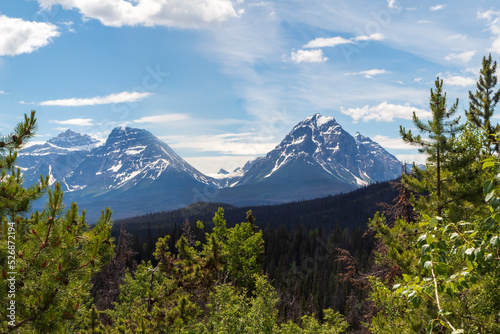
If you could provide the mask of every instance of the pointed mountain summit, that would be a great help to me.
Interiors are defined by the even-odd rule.
[[[308,117],[294,127],[282,142],[264,157],[255,161],[241,179],[231,188],[223,189],[217,201],[238,205],[244,204],[268,204],[313,198],[350,191],[373,182],[396,178],[400,173],[400,163],[395,157],[369,138],[360,135],[353,137],[340,126],[333,117],[317,114]]]
[[[42,144],[33,145],[24,149],[20,152],[19,157],[17,162],[22,171],[27,185],[33,184],[39,181],[40,175],[49,175],[51,184],[57,180],[61,180],[66,175],[79,165],[87,155],[89,151],[101,144],[98,140],[87,135],[78,133],[69,129],[64,132]]]
[[[357,148],[355,139],[338,124],[333,117],[323,116],[318,113],[305,119],[294,127],[291,131],[275,149],[268,153],[265,158],[255,163],[241,180],[239,184],[261,181],[288,169],[295,164],[301,165],[306,164],[316,167],[333,176],[343,178],[347,183],[358,184],[367,184],[357,174],[353,174],[350,169],[356,165]]]
[[[109,135],[104,145],[96,148],[90,152],[76,168],[62,179],[62,183],[66,186],[68,198],[76,201],[84,207],[91,208],[100,208],[104,205],[113,208],[119,217],[141,214],[186,206],[203,198],[198,199],[196,194],[205,192],[205,188],[218,189],[217,185],[209,178],[202,174],[174,152],[171,148],[148,131],[140,129],[127,127],[116,127]]]
[[[397,177],[401,174],[401,164],[397,158],[388,152],[380,145],[368,137],[366,137],[357,132],[354,138],[356,142],[358,150],[359,169],[371,180],[376,181],[384,181],[393,179]]]
[[[229,174],[229,172],[222,168],[221,168],[217,174],[220,174],[225,175]]]
[[[68,190],[94,188],[96,192],[101,193],[121,188],[125,190],[140,184],[145,185],[162,177],[165,172],[183,173],[204,184],[210,184],[210,180],[174,152],[171,148],[148,131],[140,129],[127,127],[116,127],[110,134],[104,144],[91,152],[74,171],[67,176],[64,180]]]
[[[75,132],[70,129],[68,129],[57,136],[49,140],[47,143],[51,145],[56,146],[60,148],[75,149],[79,149],[92,148],[98,145],[99,141],[93,138],[88,135]]]

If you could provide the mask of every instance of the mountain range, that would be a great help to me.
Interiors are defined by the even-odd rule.
[[[92,222],[106,205],[115,211],[114,217],[126,217],[184,207],[199,201],[222,202],[238,206],[282,203],[348,192],[371,183],[393,179],[400,175],[401,165],[396,158],[371,139],[358,133],[353,137],[341,127],[333,117],[316,114],[305,119],[294,127],[281,143],[266,155],[249,162],[243,167],[231,172],[221,170],[216,177],[209,177],[198,171],[178,155],[165,143],[146,130],[127,127],[118,127],[112,130],[104,144],[91,137],[68,130],[40,145],[34,145],[24,149],[19,153],[18,163],[27,184],[36,183],[41,175],[49,175],[51,184],[59,181],[65,191],[65,203],[77,202],[81,208],[87,209],[87,216]]]

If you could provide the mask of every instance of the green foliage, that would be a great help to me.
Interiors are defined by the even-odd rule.
[[[33,137],[36,129],[36,123],[35,112],[32,111],[30,117],[25,114],[25,120],[17,125],[13,133],[5,136],[0,136],[0,217],[1,221],[8,218],[12,221],[20,214],[25,214],[29,209],[30,203],[34,200],[42,196],[44,189],[48,187],[48,177],[40,179],[40,183],[27,188],[22,187],[22,178],[20,169],[15,167],[15,163],[18,151],[29,138]]]
[[[63,193],[58,182],[48,193],[48,201],[43,211],[28,215],[28,210],[32,201],[40,197],[48,184],[48,178],[41,178],[40,183],[27,189],[22,187],[22,179],[19,169],[15,169],[15,158],[18,150],[28,137],[33,135],[36,121],[34,111],[30,117],[25,116],[25,121],[16,127],[15,133],[0,140],[0,170],[0,265],[2,273],[0,292],[0,326],[2,333],[18,330],[24,333],[56,332],[67,332],[82,314],[82,306],[89,299],[90,279],[111,256],[113,249],[111,235],[111,210],[104,211],[93,230],[85,223],[85,213],[78,215],[78,208],[75,203],[66,211],[62,203]],[[7,318],[6,309],[15,300],[15,319]],[[6,280],[14,277],[15,289],[8,288]],[[16,298],[11,298],[12,293]]]
[[[283,328],[292,328],[298,333],[340,333],[345,331],[347,325],[340,315],[331,311],[325,311],[325,322],[321,324],[313,317],[304,317],[303,328],[290,322],[282,327],[278,324],[277,293],[261,273],[263,247],[262,232],[255,227],[255,220],[249,211],[247,221],[228,229],[223,210],[219,209],[213,219],[213,230],[205,235],[205,243],[197,242],[195,246],[191,246],[183,234],[175,244],[176,252],[171,254],[168,247],[170,236],[158,239],[154,255],[158,263],[154,268],[151,263],[142,262],[133,273],[127,273],[121,288],[120,301],[114,304],[114,309],[100,312],[111,319],[111,324],[105,327],[108,333],[233,333],[263,334],[280,333],[289,333]],[[80,330],[83,333],[90,333],[96,329],[102,328],[102,324],[91,323],[87,320]],[[198,228],[204,228],[204,223],[198,222]]]
[[[415,309],[419,309],[422,305],[427,308],[427,313],[431,316],[427,323],[427,331],[442,327],[458,331],[458,327],[467,328],[481,328],[480,323],[488,323],[488,319],[498,317],[499,305],[494,303],[489,303],[489,313],[482,306],[480,314],[471,312],[472,304],[478,312],[477,304],[483,304],[485,299],[477,298],[477,294],[482,294],[483,287],[488,286],[491,294],[499,294],[498,286],[492,288],[491,279],[496,280],[499,267],[500,241],[500,215],[499,211],[500,201],[500,188],[496,183],[496,177],[484,183],[484,191],[491,208],[491,214],[486,217],[471,223],[465,221],[453,222],[437,217],[431,218],[425,215],[420,220],[418,228],[419,234],[413,249],[420,250],[417,254],[418,266],[412,270],[403,270],[402,278],[393,287],[395,295],[406,298]],[[496,162],[495,166],[500,173],[500,165]],[[490,165],[490,160],[484,165]],[[474,304],[468,301],[475,300]]]
[[[348,327],[347,323],[339,313],[329,309],[326,310],[324,310],[324,322],[320,323],[317,319],[312,316],[306,315],[302,317],[302,326],[292,322],[288,322],[282,325],[278,333],[289,334],[287,333],[300,334],[336,334],[345,333]]]
[[[450,118],[456,113],[458,104],[458,98],[450,109],[447,109],[446,102],[446,93],[442,92],[443,80],[436,79],[435,84],[435,90],[431,89],[430,108],[432,115],[432,119],[425,124],[413,112],[413,123],[421,133],[425,134],[429,138],[424,138],[419,134],[415,136],[410,130],[406,131],[404,127],[400,127],[400,133],[404,142],[420,147],[418,152],[428,154],[426,171],[422,171],[416,168],[417,178],[405,177],[405,182],[409,185],[412,190],[419,192],[431,189],[428,182],[435,182],[435,187],[433,192],[427,197],[428,201],[420,203],[425,206],[425,210],[429,211],[429,205],[435,209],[436,215],[441,216],[446,200],[442,196],[442,186],[444,175],[441,175],[443,166],[447,164],[450,160],[449,152],[453,151],[455,138],[456,134],[463,130],[463,125],[459,125],[460,117],[453,119]],[[427,176],[434,175],[432,179]]]
[[[370,330],[375,333],[384,333],[395,330],[402,333],[422,332],[431,333],[497,333],[499,329],[500,305],[495,298],[500,295],[499,281],[500,265],[500,164],[497,156],[489,156],[492,140],[486,140],[491,129],[490,118],[498,97],[491,95],[491,89],[496,83],[495,71],[496,63],[491,67],[491,58],[483,61],[483,68],[478,87],[479,91],[471,101],[470,122],[464,127],[449,130],[450,138],[440,134],[429,123],[428,130],[430,141],[409,135],[402,129],[403,139],[420,144],[429,155],[425,171],[417,169],[413,176],[405,178],[406,185],[420,192],[420,198],[414,199],[419,215],[418,223],[407,222],[401,219],[391,227],[387,226],[383,217],[376,215],[370,224],[387,251],[384,256],[399,268],[400,275],[393,284],[373,278],[371,299],[378,310],[370,325]],[[437,94],[431,91],[431,108],[435,117],[432,101],[436,101],[442,84],[436,83]],[[434,119],[433,124],[439,124],[440,120]],[[419,129],[422,124],[415,122]],[[444,110],[444,102],[440,106]]]
[[[257,276],[255,278],[256,283],[254,296],[248,298],[245,289],[239,289],[231,285],[225,284],[216,287],[215,292],[211,294],[210,307],[210,314],[208,315],[207,326],[210,333],[238,334],[241,333],[271,334],[276,332],[278,327],[276,322],[277,312],[275,306],[278,300],[277,295],[264,276]]]
[[[213,217],[213,231],[206,234],[207,243],[191,246],[185,237],[181,236],[175,245],[177,254],[172,254],[168,249],[169,235],[159,239],[154,254],[158,264],[154,269],[150,263],[141,263],[133,274],[127,274],[121,292],[120,301],[113,310],[107,311],[114,324],[113,328],[119,331],[123,329],[137,331],[144,327],[146,331],[171,331],[183,329],[195,328],[206,312],[205,306],[211,295],[212,289],[221,284],[228,283],[250,290],[255,288],[255,274],[260,273],[260,258],[263,251],[262,231],[254,232],[252,223],[241,223],[232,228],[227,228],[222,208]],[[201,229],[204,225],[199,221],[198,225]]]
[[[485,146],[487,154],[490,154],[494,151],[499,152],[498,141],[495,140],[495,134],[500,131],[500,126],[491,124],[491,120],[494,113],[494,109],[500,99],[500,90],[495,90],[498,80],[495,74],[497,66],[497,62],[492,60],[491,53],[488,58],[483,57],[482,64],[478,81],[476,85],[477,88],[475,93],[469,92],[469,110],[465,112],[469,120],[478,127],[481,128],[486,135],[486,144]],[[495,143],[494,147],[491,146]]]

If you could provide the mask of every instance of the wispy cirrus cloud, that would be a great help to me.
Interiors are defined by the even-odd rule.
[[[478,19],[485,19],[490,21],[497,17],[500,16],[500,11],[496,11],[489,9],[491,10],[483,11],[485,12],[478,11],[477,16]]]
[[[299,63],[304,62],[311,63],[320,63],[324,62],[329,59],[323,55],[323,51],[319,48],[334,47],[338,45],[347,44],[355,44],[359,41],[382,40],[385,38],[383,34],[379,33],[375,33],[370,35],[362,35],[355,37],[347,39],[343,37],[339,36],[329,38],[325,38],[321,37],[313,39],[303,46],[303,48],[312,50],[302,50],[292,51],[290,56],[293,63]]]
[[[377,75],[390,73],[390,72],[384,69],[373,69],[369,70],[366,70],[358,72],[348,73],[345,75],[364,75],[366,79],[367,78],[372,78],[372,77]]]
[[[388,6],[390,8],[394,9],[398,8],[398,6],[396,2],[398,1],[395,0],[387,0]]]
[[[445,59],[449,61],[456,60],[460,61],[465,63],[471,60],[472,58],[476,53],[476,51],[472,50],[470,51],[468,51],[460,53],[451,53],[446,56],[445,55]]]
[[[312,40],[303,46],[305,48],[313,48],[330,47],[334,47],[338,45],[345,44],[351,44],[355,43],[350,39],[348,39],[338,36],[330,38],[324,38],[320,37],[313,40]]]
[[[407,164],[412,164],[412,163],[425,165],[427,161],[427,155],[425,154],[396,154],[395,156],[399,161],[409,163]]]
[[[482,12],[478,11],[477,18],[480,19],[484,19],[488,21],[489,29],[492,35],[492,42],[491,46],[489,50],[498,54],[500,54],[500,11],[489,10]]]
[[[387,149],[402,149],[400,150],[414,149],[415,147],[405,142],[400,138],[402,137],[393,138],[383,135],[374,135],[372,139],[383,147]]]
[[[127,26],[135,26],[140,25],[149,27],[156,26],[163,26],[179,28],[199,28],[220,23],[239,16],[230,0],[172,0],[168,1],[160,0],[135,0],[131,1],[121,0],[102,0],[98,1],[80,0],[37,0],[43,9],[49,9],[53,6],[60,5],[65,9],[76,9],[86,18],[98,19],[103,25],[116,27]]]
[[[73,118],[75,119],[61,120],[52,120],[48,122],[62,125],[87,126],[94,126],[93,119],[89,118]]]
[[[58,37],[60,34],[58,27],[50,23],[29,21],[18,18],[12,18],[4,15],[0,15],[0,56],[14,56],[26,53],[31,53],[42,47],[46,46],[51,42],[53,38]]]
[[[165,140],[172,148],[179,149],[187,149],[200,152],[216,152],[224,154],[239,155],[260,155],[265,154],[272,150],[277,144],[276,142],[270,142],[272,138],[262,136],[257,133],[249,132],[243,133],[228,133],[212,135],[188,136],[168,136],[160,137],[160,139]]]
[[[429,11],[438,11],[444,9],[446,6],[446,4],[438,4],[440,5],[431,6],[429,9]]]
[[[216,156],[210,155],[209,156],[183,157],[184,161],[185,160],[197,169],[203,173],[208,176],[217,177],[218,171],[222,168],[229,172],[233,172],[236,168],[244,166],[247,162],[255,159],[257,157],[254,155],[220,155]]]
[[[53,100],[44,101],[37,104],[44,106],[63,106],[67,107],[88,106],[107,104],[120,103],[129,103],[136,102],[154,94],[147,92],[130,92],[127,91],[119,93],[103,96],[98,96],[90,98],[76,98]]]
[[[429,111],[413,107],[408,104],[403,105],[397,104],[392,104],[385,102],[383,102],[375,106],[366,105],[360,108],[350,108],[346,109],[343,107],[340,108],[342,113],[351,117],[355,123],[361,120],[366,122],[371,120],[380,121],[391,122],[395,119],[411,119],[414,111],[415,111],[420,118],[430,118],[431,114]]]
[[[142,117],[133,121],[135,123],[164,123],[176,121],[180,121],[189,120],[190,116],[187,114],[173,113],[169,113],[171,114],[165,114],[152,116],[148,116]]]
[[[352,38],[353,41],[371,41],[369,40],[377,41],[384,40],[385,38],[385,36],[381,33],[372,33],[374,34],[366,35],[362,35]]]
[[[355,37],[347,39],[340,36],[329,38],[324,38],[320,37],[312,40],[303,46],[303,48],[315,48],[330,47],[334,47],[338,45],[347,44],[353,44],[358,41],[369,41],[371,40],[378,41],[382,40],[386,37],[381,33],[376,33],[368,35],[362,35]]]
[[[312,50],[298,50],[291,53],[291,58],[292,62],[297,63],[320,63],[324,62],[328,60],[328,58],[324,56],[323,51],[320,49],[314,49]]]

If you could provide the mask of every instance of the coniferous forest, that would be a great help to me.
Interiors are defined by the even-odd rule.
[[[95,225],[90,226],[85,218],[85,212],[75,204],[65,208],[60,184],[49,185],[49,177],[42,177],[37,185],[24,187],[21,171],[16,166],[17,151],[38,131],[34,111],[10,133],[0,138],[0,260],[2,283],[0,289],[0,333],[386,333],[500,333],[500,127],[495,121],[494,112],[500,97],[496,73],[497,64],[490,56],[484,57],[475,91],[469,91],[469,108],[464,112],[445,93],[446,83],[438,77],[430,91],[429,106],[432,118],[425,121],[413,114],[414,129],[400,128],[401,138],[427,156],[425,167],[403,168],[401,179],[372,185],[348,194],[268,207],[237,208],[221,204],[199,203],[188,208],[113,222],[111,209],[105,209]],[[44,211],[32,212],[31,203],[40,198],[47,199]]]

